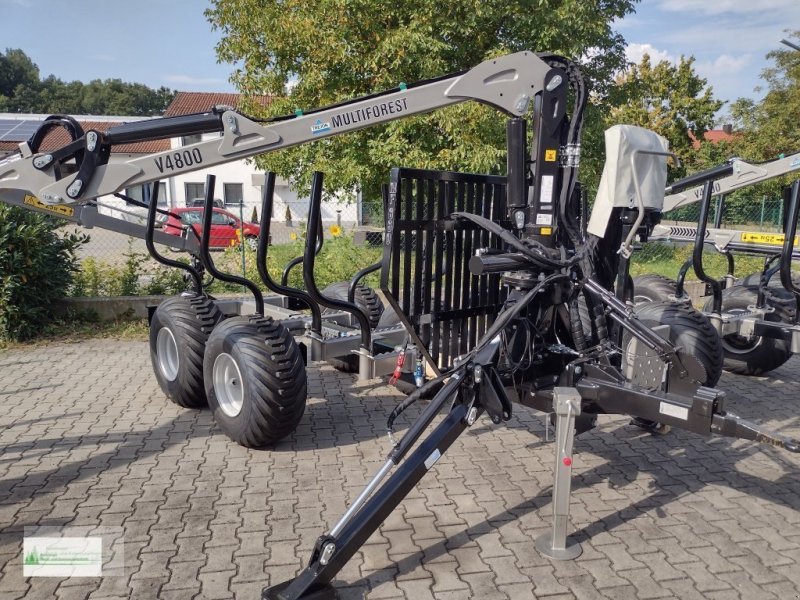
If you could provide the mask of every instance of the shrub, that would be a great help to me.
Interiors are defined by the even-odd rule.
[[[71,233],[62,235],[56,231],[64,222],[51,217],[0,204],[0,338],[19,341],[27,339],[39,333],[53,317],[52,303],[65,296],[72,282],[78,264],[75,252],[77,248],[88,240],[88,236]]]
[[[325,239],[322,250],[315,260],[315,277],[318,287],[321,289],[332,283],[351,279],[357,271],[378,261],[382,255],[382,248],[354,244],[352,235],[341,235],[336,237]],[[305,240],[301,238],[288,243],[270,246],[268,253],[268,269],[274,280],[279,282],[284,268],[290,260],[303,254]],[[218,268],[224,272],[241,275],[241,247],[225,249],[222,255],[213,257]],[[257,269],[255,252],[245,248],[245,276],[263,288]],[[296,265],[290,274],[288,285],[305,290],[302,274],[302,265]],[[209,291],[216,292],[224,291],[235,292],[242,292],[241,286],[214,281]],[[366,284],[374,287],[378,286],[379,276],[376,272],[364,279]]]
[[[151,264],[146,254],[135,252],[130,248],[125,254],[125,261],[120,265],[115,265],[89,257],[83,261],[75,277],[70,293],[74,297],[157,295],[175,295],[185,290],[187,286],[182,271],[172,268],[157,266],[151,269],[147,269]]]

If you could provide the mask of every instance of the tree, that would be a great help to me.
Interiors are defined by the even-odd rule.
[[[142,84],[122,82],[118,79],[94,80],[87,84],[77,81],[65,82],[52,74],[40,80],[39,69],[21,49],[8,49],[4,55],[0,55],[0,111],[13,112],[113,115],[145,116],[162,114],[176,93],[165,87],[154,90]]]
[[[639,64],[633,64],[617,76],[615,84],[610,91],[608,100],[612,106],[605,118],[606,127],[618,124],[633,124],[650,129],[667,138],[670,144],[670,150],[678,155],[683,166],[673,169],[670,175],[673,179],[698,169],[698,160],[693,144],[694,140],[702,140],[705,132],[713,126],[715,114],[724,103],[714,99],[712,88],[706,86],[706,80],[696,74],[693,67],[694,59],[681,57],[677,65],[665,60],[653,66],[649,55],[645,54]]]
[[[18,85],[27,85],[31,86],[37,84],[39,80],[39,69],[21,49],[7,49],[4,54],[0,54],[0,95],[7,97],[12,96],[15,90]]]
[[[742,134],[737,141],[735,148],[742,157],[752,160],[772,160],[782,153],[788,153],[800,150],[800,128],[796,119],[800,112],[800,52],[792,49],[770,51],[766,56],[774,63],[762,71],[761,78],[766,82],[767,90],[762,100],[758,102],[746,99],[739,99],[731,106],[731,113]],[[795,31],[789,36],[800,42],[800,31]]]
[[[323,0],[311,3],[300,0],[214,0],[206,14],[213,25],[225,35],[217,47],[219,60],[241,64],[232,79],[245,95],[272,94],[276,98],[265,110],[254,102],[246,106],[250,112],[267,117],[323,106],[409,83],[469,68],[490,57],[523,49],[551,51],[569,57],[583,57],[588,77],[600,91],[624,62],[624,39],[612,30],[611,22],[632,11],[634,0],[607,0],[599,3],[580,0],[504,0],[455,0],[444,3],[431,0]],[[389,168],[397,165],[500,173],[505,171],[504,120],[493,110],[475,103],[464,104],[259,157],[258,164],[296,181],[307,190],[312,170],[325,171],[328,190],[350,190],[359,185],[367,198],[377,198],[380,184],[386,180]],[[285,90],[290,81],[294,84],[288,96]]]

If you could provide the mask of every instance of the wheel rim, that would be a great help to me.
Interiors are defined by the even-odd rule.
[[[724,350],[732,354],[748,354],[760,346],[763,340],[761,336],[754,337],[750,339],[744,337],[737,334],[731,334],[726,336],[722,337],[722,342]],[[748,312],[742,309],[730,309],[724,312],[729,315],[738,315]]]
[[[169,328],[164,327],[159,330],[157,337],[156,348],[158,366],[161,373],[167,381],[173,381],[177,378],[180,362],[177,344],[174,336]]]
[[[252,250],[257,250],[258,244],[257,238],[249,237],[247,238],[246,239],[246,243],[248,247]]]
[[[215,360],[213,368],[213,384],[216,397],[220,408],[224,414],[230,417],[236,417],[242,410],[244,393],[242,377],[237,363],[231,355],[226,353],[220,353]]]

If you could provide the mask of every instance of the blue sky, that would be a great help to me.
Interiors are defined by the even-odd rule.
[[[38,65],[43,76],[51,74],[68,81],[113,78],[188,91],[236,91],[228,81],[232,65],[217,63],[214,48],[220,33],[213,32],[202,12],[209,4],[204,0],[0,0],[0,48],[22,48]],[[656,57],[675,61],[681,55],[697,57],[697,71],[708,79],[719,99],[732,100],[740,96],[759,97],[752,89],[760,84],[759,73],[767,64],[763,56],[770,50],[777,48],[786,28],[800,29],[800,0],[644,0],[637,5],[636,13],[615,24],[629,43],[629,58],[637,61],[645,50]]]

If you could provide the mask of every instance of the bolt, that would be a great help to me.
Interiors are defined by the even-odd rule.
[[[63,198],[57,195],[47,193],[49,194],[43,194],[43,200],[48,203],[55,204],[63,202]]]
[[[87,144],[87,149],[92,152],[95,150],[98,139],[97,132],[89,131],[86,136]]]
[[[327,565],[336,548],[334,543],[330,542],[325,545],[321,553],[319,563],[324,566]]]
[[[530,97],[526,94],[521,94],[517,99],[515,106],[516,111],[521,114],[526,112],[528,108],[530,101]]]
[[[226,122],[227,122],[232,133],[237,134],[239,131],[237,122],[234,116],[229,114],[226,118]]]
[[[67,194],[72,198],[76,198],[79,194],[81,190],[83,183],[80,179],[76,179],[69,187],[67,190]]]
[[[563,78],[559,75],[555,75],[546,86],[546,91],[550,92],[554,90],[562,84]]]
[[[581,375],[582,373],[582,367],[580,366],[576,366],[574,370],[575,375]]]
[[[477,408],[473,406],[469,411],[467,417],[467,422],[468,426],[472,426],[475,422],[477,418]]]
[[[44,168],[52,162],[53,158],[52,154],[48,154],[42,156],[36,157],[33,162],[34,166],[37,168]]]

